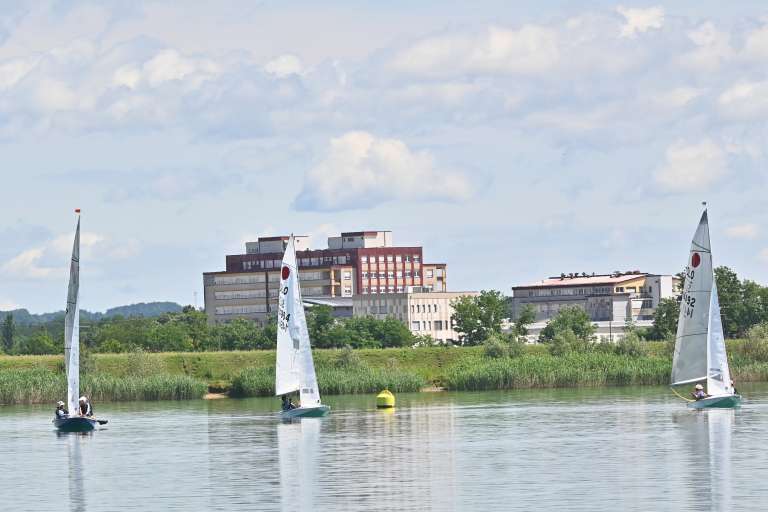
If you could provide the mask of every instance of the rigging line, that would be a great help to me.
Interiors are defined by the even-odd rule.
[[[692,402],[696,400],[686,398],[679,394],[674,388],[670,387],[670,389],[675,395],[684,400],[688,402]]]

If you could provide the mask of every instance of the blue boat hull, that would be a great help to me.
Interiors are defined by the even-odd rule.
[[[54,419],[53,422],[55,426],[59,431],[66,432],[86,432],[94,430],[99,421],[91,418],[81,417],[72,417],[70,418]]]
[[[706,398],[688,403],[688,407],[694,409],[719,408],[731,408],[740,407],[742,398],[740,395],[723,395],[721,396],[715,396]]]
[[[286,419],[323,417],[328,415],[330,411],[330,406],[325,405],[314,407],[306,407],[308,408],[300,407],[285,411],[281,411],[281,418]]]

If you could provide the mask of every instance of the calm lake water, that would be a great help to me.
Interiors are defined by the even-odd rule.
[[[330,417],[283,424],[273,412],[280,403],[275,399],[229,400],[95,405],[100,416],[111,420],[108,426],[89,435],[57,434],[50,423],[53,407],[0,407],[0,509],[19,511],[130,511],[277,510],[281,511],[472,510],[675,510],[765,510],[768,481],[768,452],[764,445],[768,423],[768,385],[741,386],[747,400],[740,411],[690,411],[664,388],[634,388],[400,395],[395,412],[376,411],[373,397],[327,397],[333,409]]]

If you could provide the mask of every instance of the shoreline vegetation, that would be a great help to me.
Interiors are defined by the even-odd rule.
[[[667,385],[671,369],[671,350],[665,342],[643,342],[644,350],[637,354],[621,354],[606,348],[553,355],[548,345],[526,345],[514,356],[492,356],[484,346],[369,349],[314,349],[320,387],[324,395],[366,393],[375,393],[386,387],[395,392],[414,392],[427,389],[443,388],[450,391],[473,391],[533,388],[584,387],[634,385]],[[209,392],[236,397],[270,396],[274,389],[274,350],[258,350],[241,352],[153,353],[90,354],[83,357],[82,389],[96,402],[116,401],[201,399]],[[43,355],[39,356],[0,356],[0,404],[53,403],[65,395],[66,386],[62,356]],[[751,346],[748,340],[728,340],[728,346],[733,376],[736,382],[768,381],[768,353],[763,346]]]

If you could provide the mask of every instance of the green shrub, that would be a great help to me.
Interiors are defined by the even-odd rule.
[[[618,355],[626,355],[632,357],[641,357],[646,355],[648,351],[647,348],[646,343],[641,340],[637,333],[633,332],[629,332],[620,340],[614,345],[614,353]]]
[[[424,379],[418,375],[393,368],[370,368],[361,363],[360,365],[343,367],[336,365],[319,367],[317,371],[318,385],[322,394],[330,395],[364,393],[374,393],[386,388],[394,392],[412,392],[420,390],[426,383]],[[274,395],[275,389],[275,371],[273,367],[245,368],[234,378],[230,390],[230,394],[235,397],[268,396]]]
[[[739,354],[754,361],[763,362],[768,362],[768,323],[761,323],[750,328],[747,333],[745,341],[739,346]]]
[[[504,358],[509,356],[509,349],[508,344],[496,336],[490,336],[483,344],[483,353],[486,358],[495,359]]]

